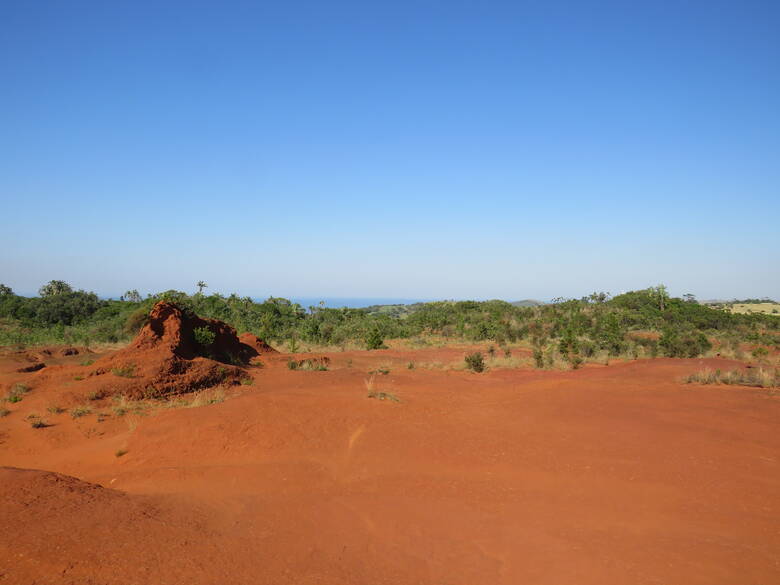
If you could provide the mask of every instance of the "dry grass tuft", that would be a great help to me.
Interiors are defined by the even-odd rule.
[[[761,368],[745,370],[736,369],[724,372],[719,369],[713,370],[708,368],[692,374],[685,379],[685,383],[737,385],[764,388],[776,388],[780,387],[780,372],[777,370],[772,371],[767,369]]]
[[[225,401],[226,397],[225,389],[221,387],[214,388],[205,390],[195,393],[191,401],[183,406],[187,408],[195,408],[220,403]]]

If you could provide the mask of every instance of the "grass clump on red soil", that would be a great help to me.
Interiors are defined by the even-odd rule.
[[[131,378],[135,377],[136,364],[127,364],[127,365],[116,367],[111,369],[111,373],[116,376],[120,377]]]
[[[780,372],[776,369],[772,371],[763,368],[743,370],[737,369],[727,371],[723,371],[719,369],[713,370],[708,368],[687,376],[685,383],[736,385],[763,388],[776,388],[780,387]]]
[[[41,428],[45,428],[51,425],[38,415],[36,414],[31,414],[26,418],[30,423],[31,427],[37,429]]]
[[[13,385],[5,399],[8,403],[17,403],[21,401],[24,395],[30,392],[30,388],[26,385],[21,383],[17,383]]]
[[[465,356],[464,360],[467,368],[476,373],[484,372],[486,368],[483,354],[480,352],[475,352]]]
[[[84,406],[76,407],[71,409],[70,414],[73,419],[80,418],[87,415],[91,414],[92,411],[91,408]]]
[[[307,358],[300,360],[294,360],[292,359],[288,360],[287,365],[288,369],[293,370],[318,371],[326,371],[329,369],[330,359],[326,357],[321,357],[317,358]]]

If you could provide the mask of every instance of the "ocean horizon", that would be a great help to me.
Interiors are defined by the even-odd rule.
[[[378,298],[358,297],[289,297],[289,300],[300,305],[305,308],[319,305],[322,301],[325,307],[330,308],[363,308],[376,305],[411,304],[422,302],[431,302],[433,299],[418,299],[400,298],[382,297]],[[267,299],[253,299],[260,302]]]

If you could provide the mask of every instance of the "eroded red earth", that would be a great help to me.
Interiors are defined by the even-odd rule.
[[[0,584],[275,584],[434,584],[438,585],[593,584],[769,585],[780,582],[780,399],[757,389],[682,384],[681,378],[704,367],[733,367],[727,360],[650,360],[589,367],[569,372],[499,369],[484,373],[407,367],[408,362],[462,362],[463,348],[334,353],[328,371],[290,371],[284,355],[262,354],[264,366],[245,369],[253,384],[232,386],[225,402],[194,408],[159,408],[147,415],[114,413],[111,395],[88,401],[99,377],[85,375],[110,354],[44,355],[45,369],[18,372],[38,358],[8,350],[0,359],[2,394],[19,381],[30,389],[0,422],[0,487]],[[86,402],[93,411],[78,418],[46,411],[53,404],[70,409]],[[396,396],[401,402],[366,397],[368,370],[376,370],[372,390]],[[33,429],[27,416],[39,414],[52,426]]]

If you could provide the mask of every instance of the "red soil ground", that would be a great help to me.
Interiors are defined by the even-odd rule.
[[[67,408],[82,402],[94,378],[73,379],[85,355],[51,357],[43,371],[20,373],[23,357],[12,352],[0,357],[0,392],[21,381],[31,389],[0,421],[0,465],[46,471],[0,469],[0,584],[253,584],[580,584],[768,585],[780,582],[780,399],[757,389],[682,384],[680,378],[705,366],[727,368],[736,364],[723,360],[646,360],[565,372],[494,370],[478,375],[462,371],[406,369],[407,362],[462,361],[463,349],[333,353],[329,371],[290,371],[284,355],[263,354],[264,367],[247,367],[254,384],[232,386],[226,402],[197,408],[160,409],[150,416],[112,414],[110,397],[88,403],[112,416],[51,414],[45,409],[54,403]],[[391,373],[374,377],[374,390],[394,394],[401,402],[367,399],[366,372],[382,367]],[[53,426],[32,429],[26,416],[40,414]]]

